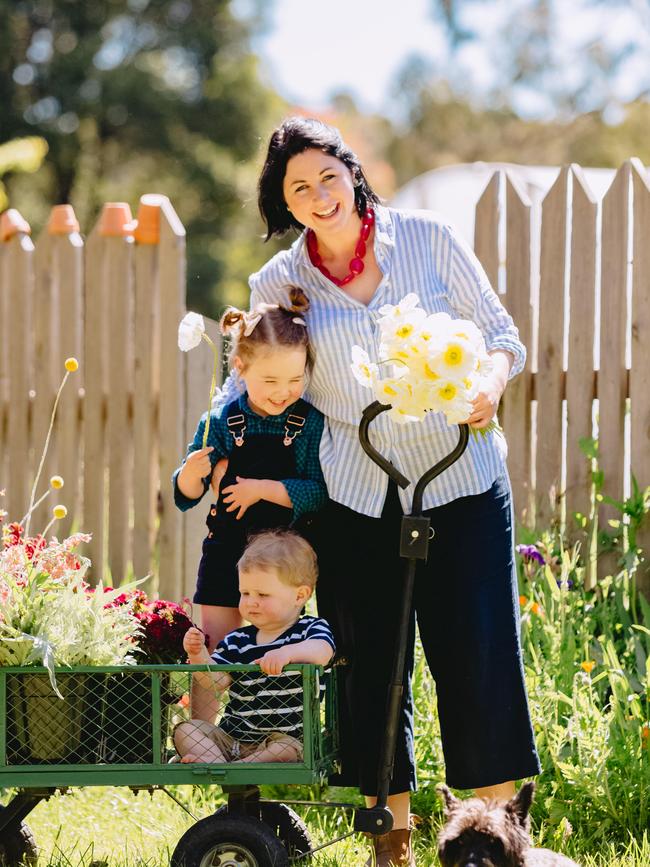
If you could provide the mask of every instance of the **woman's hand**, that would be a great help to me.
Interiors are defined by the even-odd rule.
[[[241,519],[249,507],[263,498],[264,484],[265,480],[255,479],[247,479],[237,476],[237,484],[229,486],[223,489],[223,501],[228,504],[226,511],[229,512],[239,510],[236,516],[237,520]]]
[[[510,371],[514,361],[514,355],[506,350],[495,350],[488,353],[491,357],[493,366],[490,374],[484,380],[483,387],[474,400],[472,412],[465,423],[476,429],[484,428],[488,426],[496,414],[501,397],[505,389]]]
[[[496,386],[488,387],[481,391],[477,396],[472,403],[473,409],[466,423],[475,428],[480,429],[486,427],[496,415],[502,392]]]

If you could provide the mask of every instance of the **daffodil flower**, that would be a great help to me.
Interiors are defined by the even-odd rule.
[[[368,353],[359,346],[355,345],[351,349],[352,359],[351,369],[356,380],[362,385],[372,387],[378,376],[378,365],[370,360]]]

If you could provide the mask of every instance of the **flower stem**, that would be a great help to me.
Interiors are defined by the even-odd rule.
[[[50,494],[50,490],[49,487],[41,497],[35,502],[34,502],[31,508],[32,511],[36,509]],[[29,515],[29,511],[28,513],[24,515],[21,519],[19,523],[23,525]]]
[[[31,493],[29,507],[26,515],[25,536],[27,536],[32,513],[35,507],[34,502],[36,490],[40,477],[49,445],[57,408],[61,393],[69,375],[70,371],[66,371],[58,390],[51,415],[49,426],[37,473],[33,485]]]
[[[204,331],[201,336],[210,346],[213,352],[214,357],[212,377],[210,390],[208,410],[203,437],[203,448],[206,448],[209,431],[211,407],[212,407],[212,402],[216,388],[217,373],[218,355],[217,347]]]

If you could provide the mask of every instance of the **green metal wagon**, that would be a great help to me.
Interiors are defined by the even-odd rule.
[[[158,788],[179,785],[220,785],[229,797],[226,805],[189,828],[178,843],[170,861],[174,867],[278,867],[308,856],[313,849],[307,828],[297,814],[285,804],[261,799],[259,785],[321,784],[336,767],[337,756],[336,669],[326,674],[318,665],[290,665],[284,671],[293,671],[302,689],[303,759],[299,762],[208,764],[180,764],[172,740],[173,726],[189,718],[192,672],[208,669],[204,666],[140,666],[56,668],[56,685],[62,699],[54,691],[46,668],[0,668],[0,788],[17,790],[10,802],[0,809],[0,866],[36,863],[36,844],[23,820],[38,802],[67,787],[124,785],[136,790]],[[210,666],[210,671],[258,671],[259,666]],[[329,683],[321,701],[323,677]]]

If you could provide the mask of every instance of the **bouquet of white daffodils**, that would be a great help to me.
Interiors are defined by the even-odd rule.
[[[483,336],[477,326],[469,320],[453,319],[445,312],[429,314],[419,306],[419,297],[411,292],[396,305],[386,305],[379,309],[381,337],[378,361],[372,361],[365,349],[356,345],[352,347],[352,372],[361,384],[372,389],[378,402],[392,406],[386,413],[397,423],[420,422],[428,411],[442,411],[449,424],[458,424],[466,421],[472,411],[472,402],[479,392],[482,378],[493,368]]]

